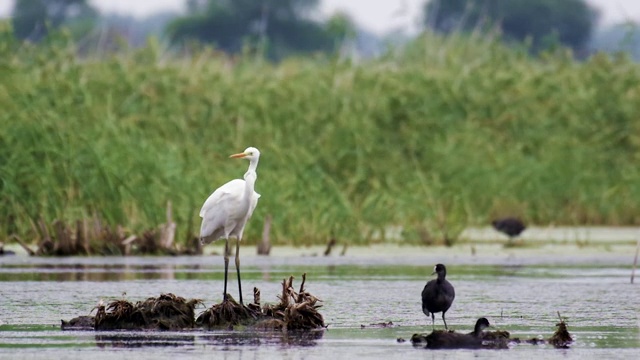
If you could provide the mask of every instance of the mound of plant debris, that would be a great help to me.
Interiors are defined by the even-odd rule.
[[[572,337],[568,331],[567,326],[563,319],[561,317],[558,311],[558,316],[560,319],[560,323],[556,324],[557,328],[554,334],[549,338],[548,342],[556,348],[569,348],[569,346],[573,341]]]
[[[311,330],[325,327],[322,315],[316,310],[321,307],[319,299],[305,290],[304,286],[306,279],[306,274],[302,274],[302,282],[297,293],[293,287],[293,275],[282,282],[282,293],[278,297],[280,301],[278,304],[260,306],[260,291],[254,287],[254,302],[246,306],[241,305],[228,295],[226,300],[219,304],[214,305],[200,314],[196,320],[196,325],[210,329],[222,328],[231,329],[237,326],[247,326],[255,329],[272,330]]]
[[[239,304],[229,294],[222,303],[214,305],[195,318],[195,307],[203,302],[198,299],[188,300],[170,293],[161,295],[157,298],[152,297],[134,304],[124,299],[115,300],[106,305],[102,301],[92,310],[97,310],[96,316],[80,316],[68,321],[62,320],[61,330],[153,330],[157,331],[168,330],[183,330],[201,327],[207,329],[232,329],[242,327],[251,329],[285,331],[321,329],[325,327],[323,317],[318,311],[320,299],[304,290],[306,274],[302,274],[302,283],[297,293],[293,286],[293,277],[282,281],[282,294],[278,296],[280,302],[276,304],[260,306],[260,290],[254,287],[254,302],[246,306]]]
[[[558,312],[560,319],[560,323],[556,324],[557,328],[554,334],[547,340],[536,338],[522,340],[516,337],[512,338],[507,330],[483,331],[480,337],[481,341],[476,348],[489,349],[508,349],[510,344],[526,344],[539,345],[548,343],[557,348],[568,348],[573,340],[564,321]],[[455,330],[435,330],[430,334],[413,334],[410,340],[415,347],[428,348],[428,343],[431,334],[437,333],[455,333]],[[405,339],[398,339],[399,342],[403,342]]]
[[[106,305],[101,301],[96,308],[97,312],[95,316],[82,316],[66,321],[62,320],[62,330],[86,330],[90,329],[101,330],[179,330],[192,328],[196,325],[194,321],[195,307],[202,302],[197,299],[187,300],[173,294],[163,294],[156,298],[152,297],[134,304],[124,299],[116,300]]]

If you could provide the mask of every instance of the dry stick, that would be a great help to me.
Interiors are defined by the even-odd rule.
[[[282,289],[281,302],[284,307],[288,306],[289,302],[289,300],[287,288],[287,279],[284,279],[282,283]]]
[[[640,235],[638,238],[634,260],[631,276],[631,278],[630,280],[632,285],[634,283],[634,279],[636,267],[637,267],[638,255],[640,248]]]
[[[53,224],[53,228],[57,240],[54,248],[54,252],[58,254],[68,255],[72,255],[73,251],[70,237],[65,225],[63,221],[58,219]]]
[[[260,306],[260,290],[256,287],[254,287],[254,304]]]
[[[176,224],[172,219],[172,207],[171,200],[167,202],[166,216],[167,220],[165,225],[161,227],[161,247],[168,250],[172,247],[174,240],[175,236]]]
[[[344,256],[346,253],[348,246],[349,245],[345,242],[343,246],[343,248],[340,254],[340,256]]]
[[[102,227],[99,219],[97,213],[93,213],[93,225],[91,228],[92,232],[91,237],[94,240],[103,240],[102,237]]]
[[[41,255],[45,254],[47,250],[47,244],[51,244],[51,247],[54,249],[55,245],[52,240],[48,229],[46,224],[42,218],[41,217],[38,221],[38,225],[40,229],[40,233],[42,234],[42,240],[39,245],[36,254]]]
[[[331,238],[327,244],[327,247],[324,253],[324,256],[329,256],[331,252],[333,247],[336,243],[336,239],[335,238]]]
[[[306,273],[303,273],[302,276],[302,282],[300,286],[300,289],[298,294],[296,303],[300,303],[301,302],[303,298],[304,286],[306,279]]]
[[[265,219],[262,236],[262,240],[257,247],[257,251],[258,255],[269,255],[271,247],[270,242],[270,230],[272,218],[270,214],[265,217]]]
[[[19,245],[25,249],[30,256],[34,256],[36,253],[25,244],[17,235],[13,234],[8,238],[15,240]]]
[[[121,242],[121,244],[123,247],[124,248],[123,255],[128,256],[131,254],[131,249],[132,243],[138,239],[138,237],[134,235],[131,235]]]
[[[299,293],[302,293],[304,290],[304,286],[306,279],[306,273],[303,273],[302,276],[302,284],[301,282]]]
[[[42,236],[44,241],[51,241],[51,237],[50,237],[48,229],[43,219],[41,217],[38,222]]]
[[[82,220],[76,220],[76,230],[74,246],[79,251],[81,248],[85,255],[89,255],[88,246],[85,246],[84,225],[84,221]]]

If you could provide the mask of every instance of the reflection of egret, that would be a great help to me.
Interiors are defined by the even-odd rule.
[[[432,275],[437,273],[437,279],[431,280],[426,284],[422,292],[422,309],[426,316],[432,315],[432,327],[434,324],[435,312],[442,312],[442,318],[446,329],[448,329],[445,318],[445,313],[450,307],[455,297],[454,287],[445,279],[446,275],[446,267],[442,264],[437,264]]]
[[[257,204],[260,195],[253,190],[257,177],[256,169],[259,161],[260,153],[258,149],[249,146],[244,152],[231,155],[230,158],[244,158],[250,161],[249,167],[244,176],[244,180],[238,179],[231,180],[214,191],[206,200],[200,212],[202,219],[200,238],[203,245],[224,238],[225,242],[224,259],[225,263],[224,286],[223,300],[227,300],[227,285],[229,257],[229,237],[236,237],[236,247],[235,262],[237,271],[240,303],[242,304],[242,296],[240,274],[239,245],[246,223],[251,216]]]

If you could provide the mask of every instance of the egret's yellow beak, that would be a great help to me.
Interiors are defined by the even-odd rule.
[[[247,154],[243,152],[244,153],[239,153],[230,155],[229,157],[232,158],[243,158],[247,156]]]

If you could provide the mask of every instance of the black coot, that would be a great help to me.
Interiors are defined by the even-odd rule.
[[[521,234],[526,228],[525,224],[521,220],[517,218],[511,217],[504,218],[498,219],[492,221],[492,225],[496,230],[506,234],[511,238],[515,237]]]
[[[430,334],[426,336],[427,348],[432,349],[476,349],[482,347],[482,333],[484,329],[490,326],[489,322],[485,317],[478,319],[475,325],[474,331],[468,334],[464,334],[445,331],[434,331]]]
[[[445,279],[446,275],[446,267],[442,264],[437,264],[432,275],[437,273],[437,279],[431,280],[426,284],[422,292],[422,310],[428,317],[431,313],[433,327],[435,322],[435,313],[442,312],[442,318],[446,329],[448,329],[445,318],[445,313],[450,307],[455,297],[455,291],[450,282]]]

